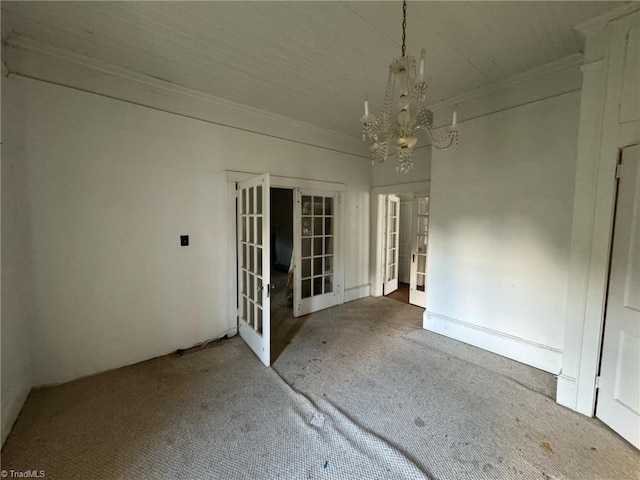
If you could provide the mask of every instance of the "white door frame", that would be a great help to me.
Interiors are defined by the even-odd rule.
[[[617,183],[615,173],[620,149],[640,141],[639,121],[619,123],[619,105],[622,98],[622,81],[625,65],[627,32],[640,22],[640,14],[637,4],[609,12],[599,19],[594,19],[577,28],[586,38],[586,50],[584,55],[582,92],[574,200],[572,216],[572,231],[562,368],[558,380],[556,399],[558,403],[587,416],[595,416],[596,380],[599,367],[609,269],[609,262]]]
[[[236,220],[236,189],[237,183],[265,172],[245,172],[226,170],[227,190],[227,255],[228,259],[226,276],[229,280],[227,284],[227,307],[226,311],[228,323],[227,336],[232,337],[238,333],[237,321],[238,317],[237,294],[237,260],[238,256],[237,247]],[[337,206],[339,215],[338,226],[340,232],[344,232],[346,185],[341,183],[270,175],[270,187],[287,189],[302,188],[340,192],[341,200]],[[344,303],[345,281],[344,256],[339,260],[342,264],[340,270],[336,274],[336,280],[341,286],[338,300],[338,304]],[[344,253],[344,233],[337,240],[337,247]]]
[[[383,287],[384,277],[383,273],[384,259],[384,223],[385,219],[384,208],[384,195],[420,192],[430,193],[430,181],[421,181],[394,185],[376,187],[372,189],[371,200],[371,214],[372,224],[370,262],[371,267],[370,272],[371,296],[375,297],[379,297],[383,295]]]
[[[389,194],[384,196],[385,208],[384,214],[385,220],[383,229],[384,233],[383,246],[384,255],[383,260],[383,295],[388,295],[398,289],[399,275],[399,238],[400,216],[400,198],[394,194]],[[389,246],[389,239],[391,234],[389,230],[390,217],[390,207],[391,203],[395,203],[395,229],[393,233],[395,236],[395,240],[393,246]],[[395,250],[395,256],[393,265],[395,265],[395,278],[389,279],[389,249]]]

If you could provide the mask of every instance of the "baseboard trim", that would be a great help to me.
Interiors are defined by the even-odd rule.
[[[562,365],[563,351],[559,349],[530,341],[525,339],[449,317],[431,312],[425,311],[423,315],[423,328],[428,330],[492,352],[548,372],[554,374],[559,374]]]
[[[344,301],[345,303],[363,298],[370,296],[370,290],[371,292],[370,284],[361,285],[356,287],[352,287],[345,290],[344,295]]]
[[[577,386],[577,382],[576,378],[566,375],[561,373],[558,377],[556,398],[556,402],[572,410],[576,410]]]

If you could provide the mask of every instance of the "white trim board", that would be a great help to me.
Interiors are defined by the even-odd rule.
[[[506,357],[548,372],[556,375],[560,372],[563,354],[562,350],[533,342],[511,335],[428,311],[423,313],[423,328],[432,332],[440,334]]]

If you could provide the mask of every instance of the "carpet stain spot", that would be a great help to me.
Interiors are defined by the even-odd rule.
[[[548,442],[541,442],[540,446],[545,450],[552,454],[554,453],[552,449],[552,448]]]
[[[592,451],[596,451],[598,449],[595,447],[590,447],[590,448]]]
[[[416,417],[414,420],[414,424],[419,427],[423,427],[425,426],[425,422],[419,417]]]

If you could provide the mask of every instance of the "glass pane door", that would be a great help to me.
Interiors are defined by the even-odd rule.
[[[411,278],[410,289],[410,303],[426,308],[426,286],[427,264],[428,231],[429,227],[429,196],[420,196],[415,199],[414,206],[415,215],[414,218],[414,224],[416,227],[412,250]]]
[[[333,192],[324,192],[309,190],[297,189],[296,212],[296,221],[294,225],[294,256],[295,260],[294,273],[294,316],[302,315],[337,304],[338,299],[336,279],[337,249],[337,208],[338,194]]]
[[[238,236],[238,280],[239,332],[241,336],[267,367],[270,363],[270,205],[269,175],[265,174],[239,183],[238,188],[237,218]]]

